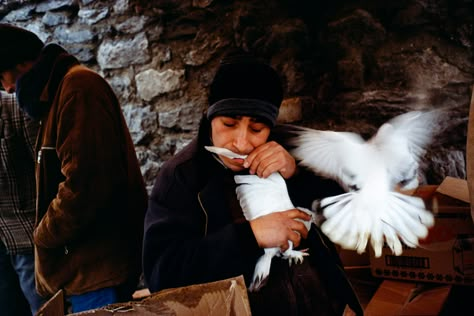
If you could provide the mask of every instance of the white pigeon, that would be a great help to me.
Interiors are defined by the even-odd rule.
[[[435,111],[413,111],[399,115],[381,126],[375,136],[366,141],[361,136],[354,133],[316,130],[302,127],[296,127],[296,136],[289,141],[294,148],[290,151],[300,164],[309,168],[317,174],[337,180],[348,193],[322,199],[320,203],[325,220],[321,225],[321,230],[334,242],[347,249],[355,250],[359,253],[365,252],[369,239],[376,257],[380,256],[385,241],[395,255],[400,255],[403,249],[401,241],[409,247],[417,247],[419,239],[427,237],[429,227],[434,226],[434,215],[426,209],[422,199],[397,192],[397,188],[412,189],[418,187],[418,176],[419,162],[427,146],[432,140],[438,116]]]
[[[245,218],[249,221],[261,216],[276,212],[284,211],[295,208],[290,199],[285,180],[277,171],[266,178],[261,178],[255,175],[235,175],[234,180],[238,184],[236,190],[237,197],[242,208]],[[258,291],[265,283],[270,272],[271,261],[274,256],[280,256],[289,260],[289,264],[302,262],[304,256],[310,255],[305,250],[294,250],[292,242],[289,240],[289,248],[283,253],[279,247],[271,248],[265,248],[264,253],[257,261],[249,291]],[[231,158],[245,159],[247,155],[239,155],[227,149],[213,146],[204,146],[208,151]],[[297,206],[297,208],[313,216],[315,215],[312,211]],[[302,221],[308,230],[310,229],[311,221]]]

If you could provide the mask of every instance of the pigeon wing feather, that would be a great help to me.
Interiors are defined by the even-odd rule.
[[[381,126],[374,137],[368,141],[377,148],[384,160],[391,178],[390,180],[392,187],[399,183],[405,189],[411,189],[418,186],[418,172],[420,160],[425,152],[428,145],[434,138],[436,122],[438,122],[440,112],[434,111],[412,111],[397,116]]]
[[[364,140],[358,135],[354,133],[345,132],[323,131],[306,128],[298,132],[296,136],[289,142],[296,147],[291,150],[291,154],[299,161],[299,164],[307,167],[317,174],[337,181],[348,190],[349,186],[354,185],[357,178],[358,167],[364,159]]]

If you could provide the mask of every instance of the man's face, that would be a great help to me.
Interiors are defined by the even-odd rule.
[[[257,147],[267,142],[270,132],[270,127],[264,123],[258,121],[254,118],[246,116],[233,117],[221,116],[217,116],[211,120],[211,127],[212,131],[211,135],[214,146],[226,148],[238,154],[247,155]],[[234,171],[240,171],[244,169],[242,165],[244,161],[243,159],[233,159],[222,156],[219,156],[225,165],[230,169]]]
[[[9,93],[14,93],[16,90],[16,82],[19,77],[29,69],[30,68],[25,66],[27,65],[20,64],[16,66],[16,67],[9,70],[4,71],[0,73],[0,81],[5,91]]]

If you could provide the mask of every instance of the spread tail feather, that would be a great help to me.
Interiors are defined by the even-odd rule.
[[[250,284],[249,291],[252,292],[260,290],[266,283],[270,270],[271,262],[274,256],[280,251],[279,248],[266,248],[264,254],[259,258],[255,267],[252,283]]]

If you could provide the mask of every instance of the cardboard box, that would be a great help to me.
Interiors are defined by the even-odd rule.
[[[344,267],[358,267],[369,266],[370,264],[370,260],[368,252],[365,252],[361,254],[357,253],[357,251],[353,250],[344,249],[340,249],[339,252],[338,252]]]
[[[67,315],[74,316],[81,316],[92,315],[105,316],[118,315],[122,316],[141,315],[165,315],[188,316],[226,316],[235,315],[250,316],[251,312],[247,294],[247,289],[243,277],[239,277],[227,279],[219,281],[164,290],[152,294],[141,300],[117,304],[112,304],[101,308]],[[39,315],[49,316],[52,315],[56,316],[64,315],[63,295],[61,290],[53,298],[43,305],[41,310],[47,312]]]
[[[452,285],[433,285],[429,286],[412,282],[388,280],[384,280],[370,301],[363,313],[367,316],[418,315],[440,315],[451,291]]]
[[[451,284],[474,285],[474,224],[471,217],[469,200],[467,194],[467,184],[464,180],[447,177],[439,187],[431,185],[421,186],[413,194],[424,199],[427,209],[432,210],[435,215],[435,225],[429,231],[427,238],[420,241],[420,246],[414,249],[406,247],[400,256],[395,256],[388,247],[384,246],[381,257],[375,259],[374,252],[370,248],[370,262],[372,274],[377,277],[414,281],[433,282]]]
[[[52,297],[39,309],[35,315],[36,316],[64,316],[64,294],[62,290],[60,290]]]

